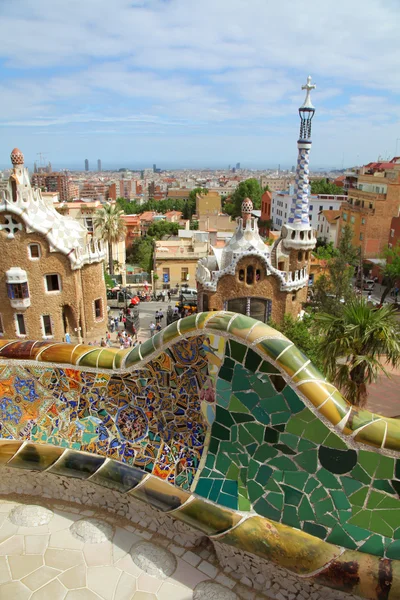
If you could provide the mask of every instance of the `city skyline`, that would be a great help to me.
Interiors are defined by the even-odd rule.
[[[297,110],[304,98],[301,87],[310,73],[317,86],[312,100],[318,110],[313,136],[313,166],[339,168],[390,157],[400,152],[399,59],[393,48],[397,47],[397,26],[400,10],[393,2],[370,1],[367,12],[361,0],[355,0],[351,12],[347,2],[307,3],[307,14],[298,14],[296,7],[252,0],[221,0],[216,7],[210,0],[199,3],[181,0],[132,2],[117,0],[112,6],[102,0],[95,4],[72,1],[65,7],[43,0],[33,5],[24,0],[0,6],[4,37],[0,51],[1,97],[1,137],[0,166],[7,166],[10,147],[23,148],[27,164],[32,165],[42,151],[57,168],[79,168],[87,156],[93,166],[101,154],[103,169],[133,166],[141,168],[157,163],[162,168],[222,168],[240,161],[243,168],[291,167],[296,156]],[[17,30],[19,41],[17,47],[13,41]]]

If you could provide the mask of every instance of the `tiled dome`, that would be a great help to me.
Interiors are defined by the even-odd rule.
[[[243,202],[242,203],[241,210],[242,214],[251,214],[253,210],[253,204],[250,198],[245,198]]]
[[[23,165],[24,163],[24,157],[22,153],[18,148],[14,148],[11,153],[10,157],[13,165]]]

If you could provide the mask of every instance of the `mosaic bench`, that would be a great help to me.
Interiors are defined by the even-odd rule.
[[[289,340],[270,327],[245,316],[225,311],[196,314],[174,323],[134,349],[122,350],[62,343],[0,340],[0,465],[82,479],[135,497],[197,529],[209,537],[274,563],[310,581],[367,598],[379,600],[400,598],[400,422],[352,407]]]

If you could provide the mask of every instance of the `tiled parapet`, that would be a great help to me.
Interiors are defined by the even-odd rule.
[[[400,559],[400,441],[399,422],[353,408],[290,341],[268,326],[247,317],[227,312],[197,314],[175,323],[133,350],[121,351],[68,344],[0,341],[0,418],[1,430],[0,463],[20,469],[45,470],[55,474],[83,479],[132,495],[187,523],[211,537],[242,548],[305,576],[315,577],[358,594],[367,594],[360,582],[373,578],[390,582],[388,599],[400,597],[400,582],[396,558]],[[357,574],[346,579],[347,588],[339,581],[349,571]]]

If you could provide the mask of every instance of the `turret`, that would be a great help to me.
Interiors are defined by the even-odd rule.
[[[281,234],[283,242],[284,248],[288,250],[308,251],[314,248],[316,243],[316,236],[310,225],[309,216],[309,154],[311,147],[311,125],[315,110],[311,102],[310,92],[317,87],[311,83],[311,77],[309,76],[306,84],[301,87],[306,90],[306,97],[304,102],[299,109],[300,123],[300,135],[297,143],[298,149],[298,156],[296,172],[295,189],[288,221],[282,228]],[[300,256],[299,251],[296,262],[299,262]]]

